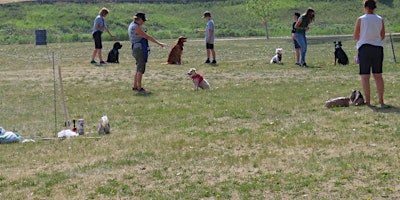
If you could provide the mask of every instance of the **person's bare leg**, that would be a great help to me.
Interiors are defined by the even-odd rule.
[[[365,99],[365,103],[366,105],[370,105],[370,75],[360,75],[361,79],[362,86],[364,94]]]
[[[382,75],[383,74],[373,74],[373,75],[375,82],[377,90],[379,101],[380,104],[383,105],[384,105],[384,97],[383,99],[384,93],[384,81]]]
[[[295,49],[296,55],[296,63],[300,63],[300,53],[301,49],[300,48],[296,48],[298,49]]]
[[[103,61],[104,63],[104,60],[102,58],[102,49],[98,49],[98,54],[100,62]]]
[[[91,61],[95,60],[95,58],[98,53],[98,49],[94,49],[93,52],[91,60],[93,60]]]
[[[133,89],[138,89],[137,84],[137,71],[134,76],[133,87]]]
[[[213,60],[216,60],[216,54],[214,49],[211,49],[211,53],[212,53]]]
[[[142,88],[142,85],[141,85],[143,73],[139,72],[137,72],[135,76],[135,81],[136,87],[135,86],[135,85],[133,86],[139,90]]]
[[[209,60],[210,56],[211,49],[207,49],[207,57]]]

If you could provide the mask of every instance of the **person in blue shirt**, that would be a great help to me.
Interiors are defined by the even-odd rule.
[[[210,64],[208,63],[215,64],[216,64],[216,54],[214,48],[215,32],[215,28],[213,19],[211,17],[211,13],[208,11],[207,11],[203,13],[203,18],[207,20],[206,30],[196,30],[196,32],[206,33],[204,34],[206,34],[205,38],[207,54],[207,60],[204,62],[208,64]],[[210,55],[212,55],[213,60],[210,63]]]
[[[103,59],[102,56],[102,40],[101,36],[104,31],[106,31],[111,37],[115,37],[110,31],[107,26],[104,20],[105,17],[109,14],[109,10],[107,8],[103,8],[99,11],[99,15],[95,18],[93,27],[93,31],[92,33],[95,45],[95,48],[93,52],[91,60],[91,64],[98,64],[95,60],[96,54],[99,58],[100,65],[101,64],[106,64]]]

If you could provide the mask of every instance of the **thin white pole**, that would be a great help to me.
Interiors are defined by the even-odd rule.
[[[58,66],[58,70],[60,86],[61,94],[61,100],[64,113],[65,121],[65,126],[68,130],[70,127],[69,116],[65,101],[65,97],[64,92],[63,84],[61,72],[61,68],[59,64]]]

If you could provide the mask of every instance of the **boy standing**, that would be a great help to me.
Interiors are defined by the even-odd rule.
[[[208,11],[207,11],[203,13],[203,19],[204,17],[207,21],[206,29],[204,30],[196,30],[196,32],[201,32],[206,34],[205,39],[206,43],[207,55],[207,60],[204,62],[208,64],[210,64],[208,63],[215,64],[216,64],[216,54],[214,48],[215,30],[214,26],[214,22],[212,18],[211,17],[211,13]],[[212,55],[213,60],[210,63],[210,55]]]
[[[292,27],[292,37],[294,44],[296,60],[295,65],[300,65],[300,50],[301,52],[300,46],[296,40],[295,34],[296,32],[295,25],[297,21],[300,16],[300,13],[296,12],[295,11],[293,18],[294,21]]]

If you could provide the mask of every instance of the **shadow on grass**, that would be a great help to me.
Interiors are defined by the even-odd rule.
[[[153,95],[153,93],[149,91],[145,91],[147,92],[134,92],[133,96],[135,96],[148,97]]]
[[[388,105],[387,106],[389,107],[382,107],[370,105],[371,106],[367,106],[371,109],[376,112],[383,113],[400,113],[400,108],[394,106]]]

